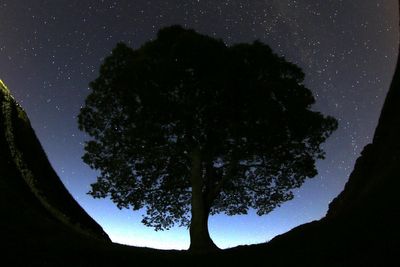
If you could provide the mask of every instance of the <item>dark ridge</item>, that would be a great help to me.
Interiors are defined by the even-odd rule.
[[[68,226],[89,235],[102,240],[110,241],[109,237],[95,221],[83,210],[66,189],[57,175],[51,166],[33,130],[25,113],[9,94],[8,89],[2,84],[0,84],[0,105],[1,109],[0,114],[0,173],[2,188],[2,210],[6,209],[12,214],[34,223],[28,216],[24,217],[25,213],[33,215],[33,210],[40,212],[41,215],[47,214],[46,218],[50,220],[56,220],[64,222]],[[26,177],[29,176],[32,181],[27,183]],[[20,158],[16,159],[16,154],[20,154]],[[15,144],[10,145],[11,138]],[[14,224],[7,223],[6,226]],[[25,167],[21,169],[21,164]],[[7,115],[10,120],[8,122]]]

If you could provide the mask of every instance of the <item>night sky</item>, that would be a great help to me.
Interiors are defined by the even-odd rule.
[[[87,193],[97,174],[82,162],[84,134],[78,130],[76,117],[88,93],[88,83],[97,77],[100,64],[117,42],[123,41],[135,49],[156,36],[157,29],[177,23],[223,40],[228,44],[241,42],[251,42],[257,39],[270,45],[275,52],[300,66],[306,74],[305,85],[312,90],[317,101],[313,108],[339,120],[339,128],[324,145],[327,155],[326,160],[318,162],[319,175],[307,181],[296,193],[296,198],[266,216],[259,217],[254,213],[244,216],[215,216],[210,219],[210,231],[215,243],[222,248],[243,244],[264,242],[300,224],[320,218],[325,215],[329,203],[342,189],[363,146],[370,142],[394,70],[398,44],[398,0],[224,0],[114,1],[102,0],[0,0],[0,78],[8,85],[15,97],[26,110],[34,128],[53,166],[72,195],[83,207],[105,230],[113,241],[138,246],[186,249],[189,245],[188,229],[177,228],[159,233],[141,224],[141,213],[127,210],[118,210],[110,200],[94,200]]]

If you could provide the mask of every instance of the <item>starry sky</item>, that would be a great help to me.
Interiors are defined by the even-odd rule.
[[[87,193],[97,174],[82,162],[83,144],[87,137],[77,129],[77,115],[89,91],[88,84],[97,77],[99,66],[117,42],[122,41],[137,49],[145,42],[154,38],[159,28],[175,24],[180,24],[208,35],[223,39],[228,45],[241,42],[251,42],[257,39],[270,45],[276,53],[299,65],[306,74],[305,84],[313,93],[317,101],[313,109],[338,118],[339,128],[324,145],[327,155],[326,160],[317,162],[319,175],[309,180],[299,189],[295,191],[295,199],[286,203],[266,216],[260,217],[253,212],[246,216],[231,217],[220,215],[211,217],[209,222],[211,235],[217,245],[223,248],[239,245],[264,242],[300,224],[321,218],[326,213],[329,203],[342,189],[363,146],[370,142],[395,66],[399,39],[398,32],[398,0],[185,0],[133,0],[0,0],[0,76],[29,115],[32,124],[53,166],[72,195],[80,204],[105,230],[113,241],[126,244],[159,248],[187,249],[189,245],[188,231],[184,228],[174,228],[168,231],[158,232],[141,224],[141,211],[118,210],[110,200],[94,200]]]

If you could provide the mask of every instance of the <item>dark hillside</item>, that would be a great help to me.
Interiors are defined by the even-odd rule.
[[[65,188],[61,181],[51,166],[34,132],[24,111],[12,98],[4,84],[0,84],[1,88],[0,102],[2,109],[0,114],[1,122],[0,126],[1,132],[1,154],[4,159],[3,163],[7,163],[9,167],[4,169],[14,169],[14,177],[18,177],[18,172],[25,182],[25,187],[41,202],[42,206],[58,220],[65,221],[68,225],[91,235],[97,238],[110,241],[108,236],[96,222],[82,209]],[[7,204],[12,205],[17,198],[15,194],[15,197],[10,197]],[[8,178],[1,173],[2,180]],[[20,187],[15,187],[11,192],[15,191]],[[19,210],[22,208],[17,208],[14,210]]]
[[[15,102],[9,94],[8,89],[0,83],[0,186],[1,190],[0,199],[1,221],[0,219],[1,239],[1,252],[17,261],[23,260],[23,256],[35,254],[50,248],[56,244],[62,247],[62,241],[88,239],[86,235],[100,242],[110,242],[109,238],[99,225],[79,206],[65,188],[51,167],[34,133],[24,112]]]

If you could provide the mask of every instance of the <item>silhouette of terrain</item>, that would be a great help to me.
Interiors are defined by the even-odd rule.
[[[39,202],[53,217],[76,230],[97,238],[110,241],[109,237],[95,221],[82,209],[65,188],[61,181],[51,166],[35,134],[25,113],[21,107],[15,103],[4,84],[0,84],[2,93],[0,96],[1,105],[2,109],[0,138],[1,164],[7,165],[0,169],[9,172],[1,181],[6,186],[8,181],[21,183],[25,181],[23,188],[30,191],[35,200],[27,202],[28,205],[34,202]],[[26,194],[17,195],[19,187],[10,187],[6,192],[14,194],[8,198],[7,204],[8,208],[18,201],[23,201],[23,198],[18,196],[25,196]],[[24,204],[20,207],[13,207],[18,213],[24,210]],[[22,178],[22,181],[16,177]]]
[[[130,264],[145,263],[150,266],[161,264],[165,266],[189,264],[191,266],[246,266],[255,260],[263,265],[280,266],[397,266],[400,252],[400,210],[398,192],[400,185],[400,116],[400,67],[398,63],[392,84],[387,97],[372,144],[366,146],[357,162],[344,190],[330,205],[327,215],[321,220],[302,225],[264,244],[241,246],[205,256],[176,251],[163,251],[152,249],[130,247],[111,243],[108,237],[101,228],[73,199],[61,182],[50,165],[22,108],[17,105],[6,88],[0,84],[0,180],[1,192],[0,209],[2,216],[0,223],[2,260],[18,264],[29,262],[29,265],[52,266],[119,266]]]
[[[7,253],[9,257],[16,256],[15,260],[20,260],[20,256],[26,253],[33,254],[37,251],[56,244],[62,246],[62,239],[84,238],[89,237],[100,242],[110,242],[109,238],[99,225],[83,210],[68,192],[52,168],[33,131],[24,111],[15,102],[6,87],[0,83],[0,177],[1,195],[0,207],[2,215],[0,222],[2,241],[2,250],[19,252],[14,255]]]

